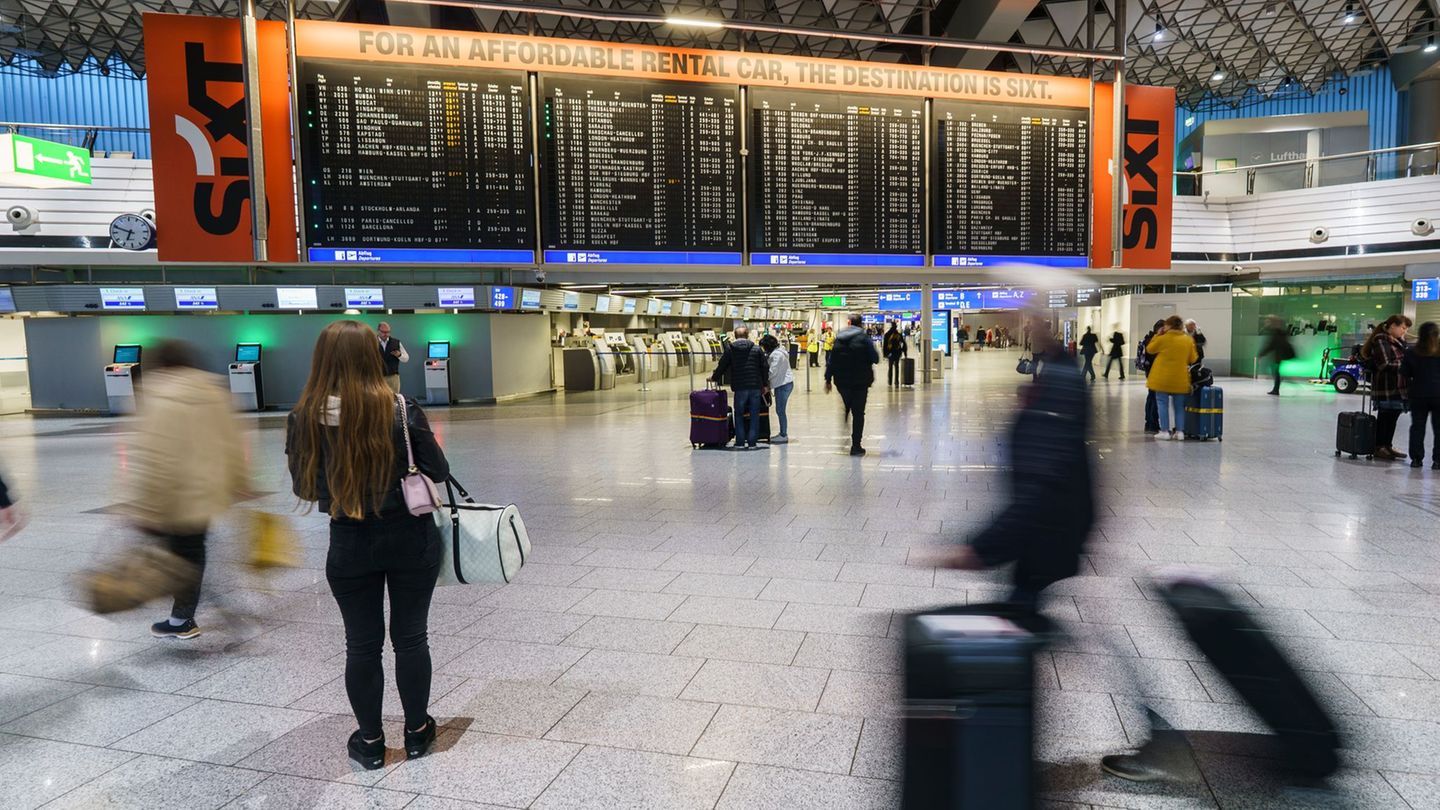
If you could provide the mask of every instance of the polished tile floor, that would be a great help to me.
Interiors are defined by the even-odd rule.
[[[115,504],[131,438],[126,420],[0,420],[0,461],[34,519],[26,532],[0,547],[0,808],[279,808],[889,808],[897,805],[900,756],[894,719],[899,667],[895,615],[918,607],[993,599],[1004,579],[926,567],[927,550],[961,540],[989,517],[1003,494],[1003,434],[1018,383],[1012,352],[959,356],[943,382],[924,390],[872,391],[868,458],[846,456],[838,400],[797,385],[789,446],[751,453],[690,451],[684,379],[654,383],[650,392],[609,392],[431,414],[460,479],[485,500],[519,503],[536,547],[516,585],[440,589],[432,615],[435,714],[446,727],[435,755],[409,764],[393,749],[383,771],[353,770],[342,747],[352,727],[342,681],[343,633],[322,573],[327,544],[323,517],[299,515],[305,566],[262,577],[244,569],[239,518],[214,530],[201,639],[158,643],[145,632],[164,607],[107,618],[93,617],[77,599],[73,576],[135,540],[104,508]],[[1201,444],[1148,441],[1139,431],[1143,390],[1134,379],[1095,386],[1094,405],[1103,515],[1080,576],[1054,587],[1045,608],[1068,632],[1040,661],[1038,754],[1052,807],[1282,807],[1297,799],[1269,778],[1253,735],[1264,729],[1191,647],[1146,586],[1153,572],[1178,566],[1208,571],[1273,630],[1343,723],[1347,764],[1331,807],[1440,808],[1440,561],[1438,473],[1332,456],[1335,413],[1355,401],[1299,383],[1277,401],[1255,380],[1227,380],[1226,441]],[[1096,760],[1145,736],[1141,700],[1190,733],[1199,767],[1178,785],[1133,785],[1102,775]],[[262,509],[291,511],[278,417],[257,419],[249,440]]]

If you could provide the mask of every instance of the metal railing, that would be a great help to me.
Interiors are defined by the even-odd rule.
[[[94,153],[96,141],[101,133],[149,133],[149,128],[94,125],[56,124],[29,122],[12,122],[0,121],[0,129],[11,134],[25,134],[21,130],[43,133],[37,137],[73,144]],[[79,132],[78,141],[75,136]]]
[[[1336,154],[1206,170],[1176,172],[1176,193],[1183,196],[1228,195],[1315,188],[1326,186],[1435,175],[1440,164],[1440,141],[1428,143]]]

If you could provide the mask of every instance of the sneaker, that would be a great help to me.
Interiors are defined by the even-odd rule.
[[[1397,460],[1403,460],[1408,457],[1406,453],[1403,453],[1391,447],[1388,448],[1390,454]]]
[[[421,731],[415,732],[405,730],[404,735],[405,751],[408,759],[417,759],[426,755],[429,751],[436,738],[437,731],[435,719],[427,715],[427,723]]]
[[[866,455],[867,451],[862,447],[855,447],[850,450],[849,454],[852,456],[862,456]]]
[[[385,746],[383,735],[379,740],[372,742],[366,742],[358,729],[350,737],[347,744],[348,757],[366,770],[376,770],[384,766]]]
[[[769,444],[759,444],[755,445],[750,445],[748,449],[751,450],[769,449]]]
[[[1281,393],[1277,390],[1272,390],[1267,392],[1270,395],[1279,396]]]
[[[771,444],[784,444],[788,443],[788,437],[784,435],[779,435],[771,439]]]
[[[200,635],[201,631],[193,619],[187,620],[182,625],[174,625],[167,619],[153,624],[151,628],[152,637],[161,638],[192,639]]]
[[[1417,458],[1418,459],[1412,459],[1410,464],[1411,468],[1419,469],[1423,467],[1423,461]]]
[[[1176,431],[1175,438],[1180,441],[1184,441],[1187,437],[1183,431]]]
[[[1136,782],[1149,782],[1172,778],[1172,774],[1151,759],[1133,754],[1105,755],[1100,762],[1104,771],[1120,778]]]

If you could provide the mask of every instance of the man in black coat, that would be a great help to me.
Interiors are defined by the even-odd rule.
[[[768,364],[763,350],[748,338],[748,327],[741,326],[735,329],[733,337],[711,376],[711,380],[718,383],[728,371],[730,384],[735,396],[734,410],[736,434],[734,449],[758,449],[759,416],[762,408],[764,394],[768,389]]]
[[[862,456],[866,454],[862,441],[868,390],[874,381],[874,366],[880,362],[879,353],[867,334],[861,327],[862,319],[857,313],[848,317],[849,326],[837,333],[825,373],[825,389],[828,394],[833,387],[839,389],[847,417],[852,418],[852,445],[849,455]]]
[[[975,570],[1014,562],[1012,603],[1033,611],[1043,588],[1077,573],[1079,558],[1094,522],[1095,497],[1090,454],[1086,446],[1089,412],[1088,394],[1080,371],[1046,327],[1029,330],[1040,369],[1035,383],[1023,394],[1024,403],[1010,431],[1010,497],[1005,509],[953,557],[954,567]]]

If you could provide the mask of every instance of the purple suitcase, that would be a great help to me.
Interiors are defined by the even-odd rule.
[[[729,442],[730,430],[728,395],[725,390],[708,389],[690,392],[690,441],[692,446],[723,447]]]

